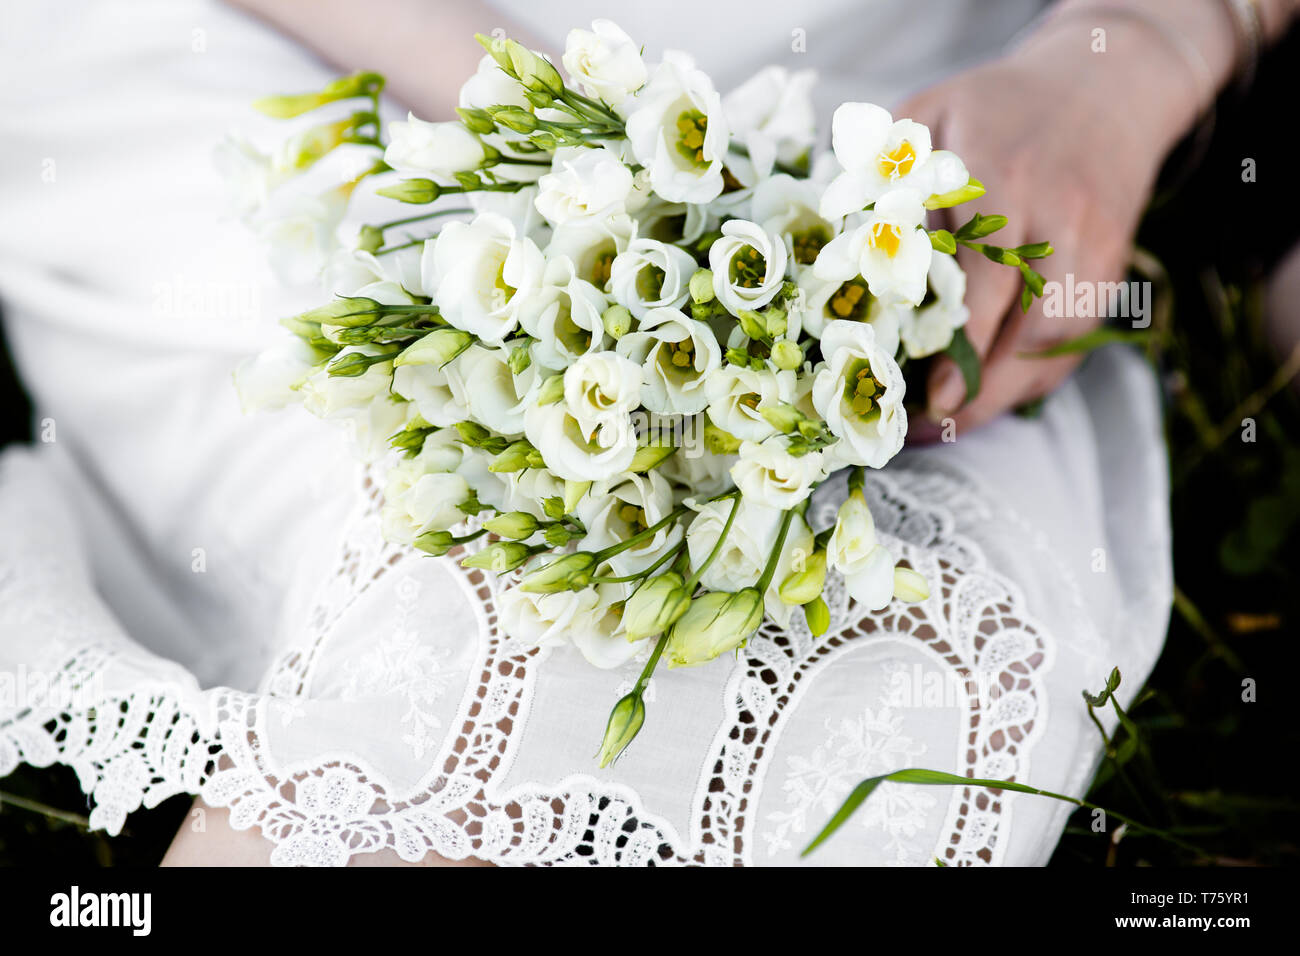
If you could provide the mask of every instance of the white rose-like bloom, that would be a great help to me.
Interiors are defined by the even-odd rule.
[[[814,407],[829,429],[840,440],[834,448],[837,461],[881,468],[901,449],[907,430],[907,417],[903,404],[905,385],[902,373],[893,357],[880,348],[871,324],[838,320],[827,324],[822,335],[821,347],[825,362],[816,370],[812,391]]]
[[[690,56],[677,51],[668,51],[643,91],[636,98],[626,121],[626,131],[631,149],[638,163],[648,169],[653,191],[667,201],[698,204],[709,203],[720,195],[724,186],[722,171],[729,144],[729,135],[721,101],[708,76],[696,68]]]
[[[425,122],[408,113],[407,121],[392,121],[388,126],[390,141],[385,151],[384,161],[396,171],[411,176],[447,179],[456,173],[476,169],[485,161],[486,153],[483,143],[460,122]]]
[[[542,287],[534,302],[521,315],[521,326],[536,340],[531,347],[532,360],[551,370],[563,370],[583,355],[604,349],[605,337],[602,315],[608,300],[595,286],[577,276],[575,267],[567,257],[560,256],[547,262]]]
[[[627,422],[631,412],[637,408],[641,399],[642,368],[614,351],[588,353],[575,361],[564,373],[564,397],[570,414],[584,433],[589,433],[606,424]]]
[[[314,349],[296,336],[240,363],[233,375],[242,410],[246,413],[282,408],[298,398],[298,389],[315,370],[318,357]]]
[[[590,618],[599,603],[599,595],[593,587],[577,591],[562,591],[549,594],[539,594],[525,591],[518,586],[502,590],[497,599],[501,624],[507,634],[514,640],[526,645],[544,647],[564,644],[572,628],[590,626]]]
[[[394,369],[392,387],[394,392],[414,404],[419,415],[431,425],[442,427],[451,426],[466,419],[470,414],[469,408],[452,388],[446,370],[433,363],[399,366]]]
[[[734,592],[757,584],[775,545],[784,512],[742,498],[740,508],[720,552],[701,577],[701,584],[709,590]],[[794,515],[778,560],[776,572],[764,596],[765,611],[780,626],[787,626],[793,610],[779,599],[779,586],[790,574],[796,558],[806,559],[814,551],[814,538],[803,516]],[[701,566],[714,548],[730,513],[733,501],[724,500],[695,506],[697,512],[688,529],[686,538],[692,566]]]
[[[568,400],[542,405],[531,401],[524,415],[525,436],[541,453],[548,469],[560,478],[575,481],[603,481],[625,472],[630,465],[637,449],[637,435],[630,416],[614,409],[626,407],[633,389],[618,370],[628,367],[614,363],[612,353],[600,353],[582,358],[565,373],[566,397],[572,375],[577,400],[573,408]]]
[[[589,531],[582,544],[584,550],[597,551],[625,540],[645,529],[656,524],[670,513],[674,504],[671,485],[657,470],[644,474],[631,474],[610,488],[593,488],[583,500],[578,510],[578,516]],[[648,539],[608,560],[615,576],[623,576],[643,571],[680,542],[682,536],[681,525],[677,524],[661,529]]]
[[[618,353],[641,366],[642,382],[641,400],[646,409],[660,415],[692,415],[703,411],[708,404],[707,381],[721,366],[721,349],[709,325],[689,318],[678,309],[658,308],[644,314],[637,331],[623,336],[617,346]]]
[[[472,345],[444,368],[446,380],[455,402],[468,410],[474,420],[505,437],[516,437],[524,431],[524,412],[533,402],[541,385],[541,376],[538,369],[531,365],[516,376],[509,367],[510,350],[503,348]]]
[[[546,519],[543,502],[547,498],[562,497],[564,493],[564,482],[544,468],[528,468],[515,472],[510,472],[503,475],[506,487],[505,510],[525,512],[540,520]]]
[[[409,544],[425,532],[447,530],[465,519],[458,506],[466,501],[471,493],[470,486],[461,475],[431,468],[429,461],[421,455],[396,464],[387,472],[381,520],[384,537],[396,543]]]
[[[721,100],[733,137],[745,145],[749,157],[737,157],[731,164],[732,171],[743,186],[754,186],[770,175],[776,162],[793,163],[810,150],[815,141],[815,114],[811,93],[816,78],[813,70],[790,72],[781,66],[766,66]]]
[[[475,72],[461,87],[458,96],[458,107],[482,110],[492,106],[513,106],[532,111],[532,107],[525,96],[523,86],[503,70],[491,55],[485,53],[479,61]]]
[[[300,387],[305,408],[311,413],[323,418],[341,417],[369,405],[374,399],[387,397],[392,382],[393,366],[390,360],[369,365],[362,374],[351,376],[331,376],[325,367],[320,367]],[[372,346],[350,346],[339,351],[333,361],[338,361],[352,354],[376,355],[378,350]]]
[[[632,593],[634,585],[629,582],[599,584],[595,589],[598,597],[596,606],[589,614],[578,619],[569,631],[569,639],[589,664],[602,669],[610,669],[621,666],[636,657],[643,646],[628,640],[626,632],[622,625],[621,605]]]
[[[929,274],[929,284],[935,295],[934,301],[916,310],[907,310],[901,323],[901,337],[908,356],[912,358],[921,358],[941,352],[951,344],[955,329],[965,325],[969,317],[969,310],[964,303],[967,277],[953,255],[938,254],[933,257]]]
[[[793,455],[788,451],[786,440],[778,435],[761,442],[742,441],[738,460],[731,470],[732,478],[746,500],[781,510],[792,508],[804,501],[811,493],[815,485],[826,477],[822,452],[810,451],[802,455]]]
[[[895,188],[910,187],[925,197],[931,194],[932,175],[928,167],[932,151],[930,129],[909,119],[895,121],[887,110],[868,103],[844,103],[835,110],[832,122],[832,142],[835,156],[844,171],[831,182],[822,198],[821,214],[829,219],[859,211]]]
[[[891,553],[877,540],[873,518],[860,491],[854,491],[839,508],[835,527],[827,544],[827,566],[841,572],[844,577],[847,590],[854,600],[871,610],[878,610],[889,604],[894,594],[894,560]]]
[[[794,371],[776,371],[725,364],[706,381],[706,393],[708,400],[708,415],[712,422],[736,438],[747,441],[761,441],[775,434],[776,430],[761,414],[761,408],[793,402],[796,377]]]
[[[730,469],[738,457],[733,454],[722,455],[710,453],[702,448],[680,447],[655,470],[665,477],[689,489],[693,494],[703,497],[719,494],[727,490],[731,484]],[[684,427],[688,429],[702,426],[698,418],[685,420]]]
[[[608,19],[593,20],[591,31],[573,28],[567,36],[562,63],[584,94],[598,99],[615,108],[646,83],[647,72],[638,47],[621,28]]]
[[[489,345],[498,345],[516,329],[522,309],[531,303],[542,282],[545,265],[543,255],[531,239],[518,235],[513,222],[498,214],[487,212],[479,214],[471,223],[453,222],[443,227],[434,245],[433,256],[437,282],[436,302],[443,317],[454,327],[470,332]]]
[[[627,214],[617,214],[603,221],[568,224],[555,228],[545,249],[548,262],[561,257],[569,259],[573,264],[576,276],[591,284],[603,292],[609,286],[614,259],[626,249],[637,233],[637,222]]]
[[[537,179],[538,192],[534,201],[537,209],[550,223],[557,225],[601,221],[624,211],[633,188],[633,174],[611,149],[603,148],[566,147],[555,152],[551,171]]]
[[[889,192],[877,201],[872,211],[865,214],[863,223],[851,232],[838,236],[821,249],[813,268],[819,279],[844,281],[860,274],[874,296],[881,299],[899,298],[918,306],[926,294],[928,273],[933,253],[931,241],[922,224],[925,212],[920,196],[911,190],[901,189]]]
[[[784,281],[787,261],[786,247],[780,237],[751,222],[735,219],[723,223],[721,237],[714,241],[709,251],[709,263],[712,271],[714,292],[721,304],[734,314],[742,310],[756,310],[768,304],[780,290]]]
[[[679,308],[685,304],[689,295],[689,282],[697,267],[695,259],[684,250],[676,246],[646,238],[634,238],[612,261],[610,276],[610,291],[615,301],[628,308],[636,318],[641,319],[653,308]]]

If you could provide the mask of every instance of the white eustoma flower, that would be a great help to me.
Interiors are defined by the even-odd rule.
[[[442,427],[452,426],[470,417],[470,409],[452,388],[446,370],[435,364],[398,365],[393,371],[392,390],[413,404],[421,418],[431,425]]]
[[[838,236],[821,249],[813,268],[819,279],[844,281],[858,275],[863,277],[873,295],[881,299],[900,298],[917,306],[925,296],[928,273],[933,253],[931,241],[922,224],[925,212],[920,196],[910,190],[901,189],[886,193],[864,217],[862,224],[852,231]]]
[[[659,522],[670,513],[674,505],[672,489],[668,481],[655,470],[645,474],[631,474],[608,487],[594,487],[581,502],[577,514],[588,530],[582,546],[584,550],[597,551],[625,540]],[[682,534],[680,523],[658,530],[652,537],[607,560],[616,577],[642,572],[681,541]]]
[[[684,446],[679,448],[656,469],[663,476],[702,497],[720,494],[731,486],[730,469],[738,457],[733,454],[713,454],[701,447]],[[684,429],[702,428],[699,417],[684,419]]]
[[[722,236],[713,242],[709,254],[709,263],[712,271],[714,292],[721,304],[734,314],[744,310],[756,310],[768,304],[781,289],[785,276],[788,252],[780,237],[751,222],[733,218],[722,225]]]
[[[459,508],[471,495],[470,486],[462,475],[430,466],[430,462],[422,453],[414,458],[402,460],[388,471],[381,514],[382,531],[386,539],[397,543],[409,544],[424,533],[449,529],[466,518]]]
[[[954,155],[946,152],[941,161],[932,163],[931,135],[928,127],[908,119],[894,121],[888,111],[876,105],[864,103],[844,103],[835,110],[832,123],[832,139],[835,156],[844,171],[831,182],[822,198],[821,209],[823,216],[831,218],[859,211],[895,188],[910,187],[924,199],[934,192],[954,189],[966,182],[964,165],[959,170],[953,165]],[[962,176],[961,181],[948,185],[955,176]]]
[[[638,47],[621,28],[608,19],[593,20],[591,31],[573,28],[567,36],[562,63],[583,93],[600,100],[613,107],[617,107],[646,83],[647,71]]]
[[[757,584],[774,549],[784,512],[742,498],[740,509],[717,556],[701,576],[701,584],[709,590],[734,592]],[[779,585],[789,575],[796,560],[807,558],[814,551],[814,538],[805,520],[797,514],[793,517],[777,562],[777,569],[764,596],[766,614],[783,627],[788,624],[793,610],[779,598]],[[693,506],[697,512],[688,529],[686,538],[692,566],[701,566],[715,547],[733,507],[730,499]]]
[[[737,156],[729,162],[729,167],[743,186],[754,186],[770,175],[776,161],[792,165],[811,149],[815,141],[815,112],[810,93],[816,78],[813,70],[791,72],[781,66],[766,66],[722,99],[722,104],[733,138],[745,145],[748,156]]]
[[[486,109],[493,106],[512,106],[532,111],[532,107],[525,95],[522,85],[504,71],[490,54],[484,54],[477,65],[476,71],[461,87],[458,96],[458,107],[472,109]]]
[[[952,255],[938,254],[933,257],[929,275],[929,282],[935,300],[918,309],[906,311],[900,334],[909,358],[921,358],[941,352],[951,344],[955,329],[965,325],[969,317],[969,310],[964,303],[966,284],[966,275]]]
[[[558,477],[573,481],[604,481],[624,473],[631,464],[637,449],[637,436],[630,417],[605,417],[592,431],[584,431],[564,401],[541,405],[534,403],[525,411],[525,436],[540,452],[548,469]]]
[[[384,153],[384,161],[396,171],[409,176],[446,179],[458,172],[470,171],[479,167],[488,156],[481,140],[458,121],[440,122],[425,122],[408,113],[407,121],[392,121],[388,126],[390,141]]]
[[[678,309],[657,308],[645,313],[636,332],[630,333],[618,341],[617,352],[641,366],[643,383],[641,395],[642,403],[649,411],[663,415],[692,415],[704,410],[708,403],[706,383],[721,365],[721,349],[713,332],[707,324],[689,318]]]
[[[551,171],[537,179],[538,192],[534,202],[541,215],[554,225],[575,224],[604,220],[625,210],[633,189],[633,174],[611,149],[570,147],[556,150]]]
[[[671,202],[708,203],[718,197],[724,186],[722,171],[729,144],[728,129],[720,98],[708,76],[696,68],[688,54],[669,50],[646,86],[634,101],[626,123],[626,133],[636,161],[649,170],[651,184],[656,194]]]
[[[649,310],[660,308],[679,308],[686,303],[689,293],[689,282],[697,267],[694,258],[684,250],[673,245],[646,238],[634,238],[612,262],[610,278],[610,293],[615,300],[629,309],[636,318],[642,319]]]
[[[432,248],[437,281],[436,302],[444,318],[455,327],[474,334],[487,344],[499,344],[516,329],[522,310],[531,302],[541,284],[546,261],[532,239],[520,235],[511,221],[495,213],[481,213],[471,223],[453,222],[443,227]]]
[[[827,545],[827,566],[841,572],[844,577],[847,591],[854,600],[871,610],[878,610],[888,605],[894,595],[894,559],[886,547],[878,542],[873,519],[862,493],[855,490],[839,508],[836,524]]]
[[[556,227],[545,249],[547,261],[563,257],[572,262],[576,276],[602,291],[607,290],[611,278],[613,262],[618,255],[625,250],[637,234],[637,222],[630,216],[617,214],[601,221],[569,224]]]
[[[270,156],[261,152],[242,135],[230,132],[214,150],[214,162],[226,186],[236,213],[244,222],[250,222],[265,208],[271,194],[288,177],[274,169]]]
[[[610,669],[621,666],[636,657],[643,647],[629,640],[622,624],[622,604],[631,595],[634,585],[629,582],[602,583],[596,587],[597,606],[588,614],[579,618],[569,631],[569,639],[590,665],[603,669]]]
[[[564,644],[572,628],[589,626],[591,616],[599,604],[599,595],[593,587],[574,592],[569,590],[546,594],[528,592],[519,587],[512,587],[502,591],[497,598],[501,624],[507,635],[514,640],[526,645],[544,647]]]
[[[802,455],[790,454],[784,437],[774,436],[761,442],[746,441],[741,444],[738,461],[731,469],[732,478],[746,500],[781,510],[792,508],[804,501],[811,493],[815,485],[826,477],[822,452],[810,451]]]
[[[864,322],[872,325],[875,330],[877,343],[884,352],[895,356],[900,340],[901,323],[912,315],[913,307],[897,299],[882,300],[871,294],[864,280],[858,277],[843,281],[818,279],[812,269],[804,271],[799,280],[799,293],[792,306],[792,315],[797,308],[802,328],[814,337],[820,338],[827,323],[838,320]]]
[[[595,286],[577,276],[574,264],[566,257],[560,256],[548,261],[541,288],[534,301],[521,315],[521,326],[536,340],[531,347],[531,358],[548,369],[563,370],[584,354],[603,350],[605,340],[602,316],[608,300]]]
[[[713,423],[738,439],[749,441],[761,441],[775,434],[776,430],[762,415],[762,409],[781,403],[793,403],[796,377],[794,371],[776,371],[729,364],[725,364],[706,381],[706,393],[708,400],[708,416]]]
[[[796,179],[785,174],[778,174],[761,182],[753,192],[751,210],[752,218],[765,230],[781,236],[786,246],[792,266],[800,276],[814,263],[821,248],[841,231],[842,219],[827,220],[821,216],[819,210],[820,193],[815,183],[809,180]]]
[[[564,373],[564,397],[569,413],[575,420],[583,433],[588,434],[607,424],[619,425],[628,421],[631,412],[639,406],[641,397],[642,371],[640,366],[613,351],[586,354],[575,361]]]
[[[564,481],[544,468],[528,468],[515,472],[504,473],[506,488],[505,510],[525,512],[540,520],[546,519],[543,502],[549,498],[562,497],[565,489]]]
[[[880,348],[871,324],[838,320],[827,324],[820,341],[825,362],[816,370],[812,392],[814,407],[831,432],[840,440],[834,448],[837,461],[881,468],[901,449],[907,429],[907,417],[903,405],[905,384],[902,373],[893,357]]]
[[[391,385],[393,369],[391,360],[370,364],[361,375],[330,375],[326,367],[321,367],[304,382],[301,388],[305,409],[321,418],[334,418],[364,407],[377,398],[386,397]],[[355,354],[371,357],[379,353],[373,346],[351,346],[340,350],[332,361],[337,362]]]
[[[534,401],[541,386],[541,376],[538,369],[531,364],[517,375],[509,367],[510,349],[474,344],[445,366],[446,381],[455,402],[467,409],[474,420],[503,436],[514,437],[524,432],[524,412]]]
[[[242,409],[245,413],[282,408],[298,398],[298,389],[315,370],[318,356],[308,344],[296,336],[240,363],[234,375],[236,387]]]

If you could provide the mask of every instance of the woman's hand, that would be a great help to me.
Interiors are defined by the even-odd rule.
[[[1034,264],[1049,282],[1062,282],[1071,273],[1075,285],[1123,280],[1135,231],[1164,158],[1199,113],[1194,77],[1176,47],[1140,19],[1113,18],[1100,8],[1095,17],[1077,12],[1058,23],[1048,25],[1015,52],[949,80],[912,99],[898,113],[931,126],[935,143],[958,153],[993,197],[947,210],[949,221],[934,224],[954,228],[975,212],[1006,214],[1010,224],[989,240],[1003,247],[1050,239],[1056,253]],[[980,393],[966,406],[963,378],[953,362],[943,358],[931,372],[927,398],[930,421],[915,421],[912,436],[925,442],[940,434],[939,422],[951,415],[959,430],[981,425],[1004,411],[1053,391],[1077,364],[1079,357],[1033,358],[1024,357],[1083,334],[1102,321],[1096,317],[1045,317],[1042,298],[1025,313],[1020,312],[1020,274],[962,247],[958,258],[968,274],[969,338],[984,364]],[[1106,29],[1106,52],[1092,52],[1095,28]]]

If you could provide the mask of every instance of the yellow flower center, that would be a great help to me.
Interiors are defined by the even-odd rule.
[[[625,503],[620,506],[618,511],[619,517],[630,525],[634,532],[638,532],[644,530],[649,526],[644,509],[629,503]]]
[[[829,312],[837,319],[862,320],[865,316],[870,299],[867,286],[860,278],[854,278],[843,283],[829,299],[827,305]]]
[[[883,252],[890,258],[895,257],[901,245],[902,231],[897,225],[879,222],[872,226],[869,238],[869,245],[873,248]]]
[[[754,246],[746,245],[733,256],[730,266],[730,278],[733,285],[748,288],[755,288],[761,286],[766,276],[767,265],[764,257]]]
[[[913,167],[917,158],[915,150],[909,142],[905,140],[892,150],[880,153],[878,159],[878,167],[881,175],[892,181],[907,175]]]
[[[884,386],[874,375],[869,362],[864,359],[852,363],[846,371],[844,396],[855,414],[864,420],[870,420],[880,415],[880,400],[884,391]]]
[[[683,374],[693,369],[694,362],[693,341],[689,337],[679,342],[663,342],[660,357],[660,363],[666,362],[669,369]]]
[[[677,148],[679,153],[697,166],[708,165],[702,153],[708,126],[708,118],[698,110],[687,110],[680,114],[675,124],[678,133]]]

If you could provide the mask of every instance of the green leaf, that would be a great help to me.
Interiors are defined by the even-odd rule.
[[[1015,250],[1020,256],[1026,259],[1031,259],[1044,258],[1053,254],[1054,248],[1050,242],[1045,241],[1043,242],[1027,244],[1016,247]]]
[[[1122,329],[1107,327],[1100,327],[1076,338],[1039,352],[1022,352],[1016,354],[1021,358],[1048,358],[1077,353],[1086,353],[1103,346],[1115,343],[1144,344],[1149,338],[1149,332],[1145,330]]]
[[[979,392],[981,381],[981,366],[979,357],[969,340],[964,328],[958,327],[954,332],[952,341],[943,353],[955,362],[962,374],[966,387],[965,402],[971,401]]]
[[[929,232],[929,234],[932,245],[935,250],[952,255],[955,254],[957,248],[955,239],[949,231],[942,229],[937,229]]]
[[[998,215],[982,215],[977,213],[957,230],[956,239],[977,239],[990,235],[1006,226],[1008,221],[1006,216]]]

